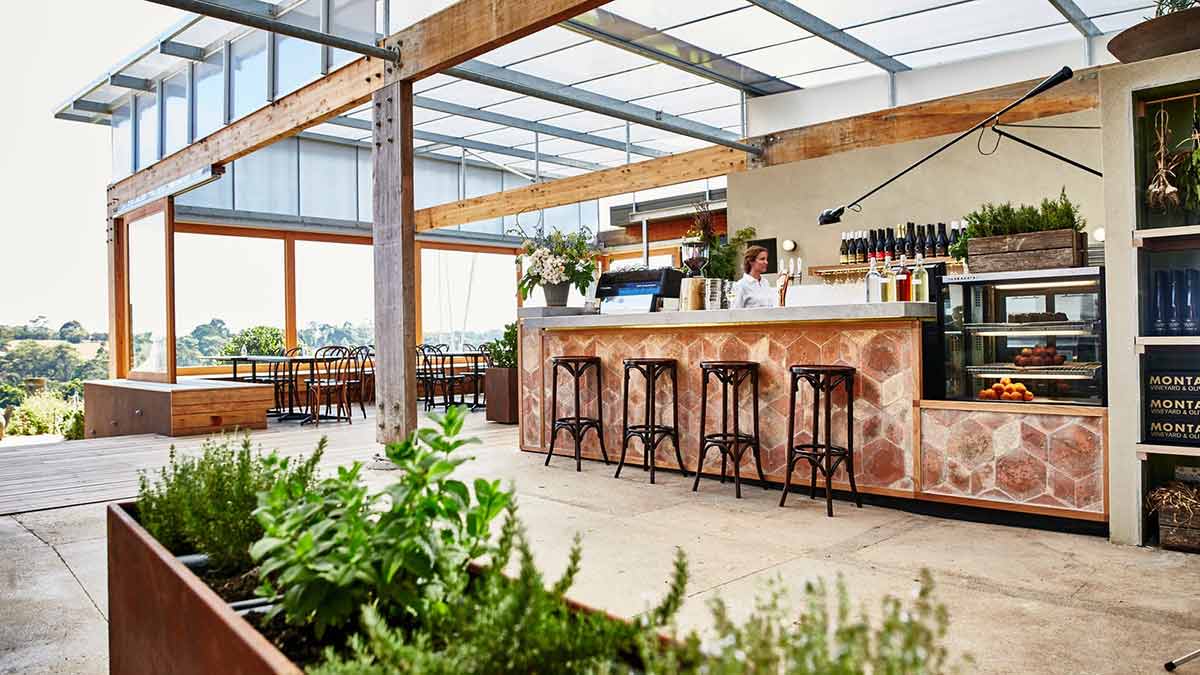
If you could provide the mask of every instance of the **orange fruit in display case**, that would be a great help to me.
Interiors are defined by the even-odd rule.
[[[1023,394],[1023,400],[1027,402],[1034,400],[1034,394],[1026,390]]]

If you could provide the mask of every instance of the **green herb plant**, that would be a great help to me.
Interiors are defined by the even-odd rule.
[[[517,323],[513,322],[506,325],[502,337],[484,344],[483,349],[489,356],[492,366],[498,368],[517,368]]]
[[[1162,16],[1194,7],[1200,6],[1200,0],[1157,0],[1155,17]]]
[[[581,550],[578,536],[573,544],[565,573],[549,587],[536,565],[514,505],[510,504],[502,531],[490,554],[490,564],[472,580],[463,598],[446,614],[427,618],[412,632],[390,627],[373,605],[362,608],[362,635],[351,637],[347,655],[327,650],[325,664],[311,672],[323,675],[380,675],[399,672],[433,674],[484,673],[493,674],[626,672],[638,662],[644,644],[676,615],[684,599],[688,576],[686,557],[678,550],[666,597],[654,608],[631,622],[621,621],[600,613],[574,610],[565,599],[580,570]],[[515,559],[515,577],[505,574]]]
[[[346,632],[358,618],[363,606],[374,605],[385,619],[403,624],[446,616],[468,582],[467,563],[486,552],[490,524],[507,506],[512,494],[501,490],[498,481],[474,480],[474,496],[464,483],[449,477],[467,459],[456,452],[475,440],[458,438],[467,415],[464,407],[453,407],[444,416],[429,415],[438,427],[420,429],[403,442],[386,445],[386,457],[397,466],[397,481],[379,492],[372,492],[360,481],[361,463],[339,468],[337,475],[310,487],[299,481],[282,480],[261,494],[255,515],[265,534],[250,550],[259,566],[261,596],[282,596],[267,619],[282,613],[292,625],[311,625],[318,639],[328,631]]]
[[[322,437],[315,450],[307,459],[281,457],[275,452],[265,455],[254,450],[247,433],[237,445],[230,436],[205,441],[197,457],[180,456],[172,446],[167,465],[160,469],[156,479],[144,472],[140,473],[137,503],[138,520],[145,529],[173,554],[203,552],[209,556],[209,567],[217,574],[243,572],[251,568],[250,548],[264,533],[254,516],[258,493],[280,482],[306,487],[314,482],[317,466],[326,448],[326,439]]]
[[[8,424],[6,433],[15,436],[25,436],[51,434],[62,434],[66,440],[77,440],[83,438],[82,403],[64,400],[57,392],[46,390],[24,397],[19,405],[15,406]]]
[[[1192,128],[1189,136],[1178,144],[1178,166],[1176,174],[1181,195],[1181,204],[1184,210],[1194,213],[1200,213],[1200,109],[1193,111]]]
[[[1001,236],[1066,229],[1082,232],[1087,222],[1081,217],[1078,206],[1069,200],[1063,187],[1058,200],[1043,199],[1039,207],[1027,205],[1015,206],[1010,203],[998,204],[987,203],[964,217],[967,227],[949,251],[954,258],[961,260],[967,257],[967,243],[970,238],[979,237]]]
[[[737,229],[732,235],[722,240],[715,238],[709,245],[709,261],[703,271],[705,277],[734,280],[740,277],[742,273],[740,257],[747,242],[753,239],[756,235],[756,230],[751,227]]]

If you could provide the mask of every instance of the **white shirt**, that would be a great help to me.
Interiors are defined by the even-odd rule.
[[[774,307],[778,306],[778,291],[768,283],[765,277],[757,279],[747,273],[733,285],[733,299],[730,307],[734,309],[745,308]]]

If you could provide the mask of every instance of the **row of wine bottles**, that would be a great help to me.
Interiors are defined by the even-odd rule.
[[[896,227],[846,232],[842,233],[839,255],[839,264],[865,264],[872,260],[882,261],[889,257],[896,261],[902,255],[912,258],[919,254],[928,257],[944,257],[949,255],[949,248],[958,241],[962,227],[958,221],[952,221],[948,231],[945,223],[918,225],[911,222]]]
[[[866,299],[868,303],[879,302],[931,302],[930,278],[922,253],[917,252],[914,265],[909,265],[907,256],[902,253],[895,265],[889,256],[882,262],[872,258],[866,278]]]

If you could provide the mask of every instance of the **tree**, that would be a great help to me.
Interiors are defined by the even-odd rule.
[[[20,336],[29,339],[51,339],[52,335],[51,331],[47,324],[47,319],[45,315],[39,315],[30,320],[26,327],[25,336]]]
[[[273,355],[282,354],[284,347],[284,332],[278,328],[265,326],[256,326],[245,329],[234,336],[224,346],[222,352],[226,355],[238,355],[243,353],[261,355]]]
[[[212,356],[221,354],[225,345],[231,339],[232,334],[223,320],[215,318],[206,324],[201,324],[195,327],[188,336],[194,340],[194,345],[189,344],[188,349],[195,348],[200,355]]]
[[[76,320],[65,322],[58,331],[58,338],[66,341],[70,343],[77,344],[87,339],[89,335],[80,322]]]

